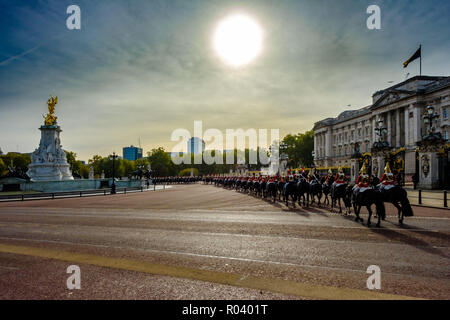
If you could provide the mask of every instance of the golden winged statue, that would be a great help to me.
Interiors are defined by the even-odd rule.
[[[48,100],[47,103],[49,112],[45,117],[45,125],[47,126],[51,126],[56,124],[57,117],[55,116],[54,115],[55,110],[55,106],[58,102],[58,97],[55,97],[55,99],[52,95]]]

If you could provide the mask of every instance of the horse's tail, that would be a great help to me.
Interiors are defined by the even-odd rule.
[[[401,204],[403,213],[403,216],[409,217],[414,215],[413,212],[412,208],[408,199],[406,191],[403,189],[404,192],[402,192],[401,200]]]

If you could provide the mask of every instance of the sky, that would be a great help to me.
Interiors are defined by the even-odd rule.
[[[422,74],[450,76],[450,1],[392,0],[381,1],[369,0],[285,0],[281,1],[173,0],[89,0],[56,0],[42,1],[0,0],[0,148],[5,152],[31,152],[38,147],[43,116],[47,111],[46,102],[50,95],[59,96],[56,110],[63,148],[77,153],[79,159],[86,161],[96,154],[122,153],[122,147],[141,144],[145,152],[160,146],[169,151],[177,143],[170,140],[174,129],[184,128],[192,132],[195,119],[203,121],[203,129],[279,129],[281,137],[310,130],[316,121],[337,115],[344,110],[361,108],[371,104],[372,93],[405,79],[407,72],[411,78],[419,73],[418,61],[413,62],[405,70],[401,64],[422,44]],[[246,14],[257,22],[263,33],[262,53],[249,64],[239,68],[229,66],[219,58],[213,47],[214,32],[219,21],[235,13]],[[81,8],[81,30],[70,30],[66,28],[67,7],[74,4]],[[366,25],[368,5],[377,4],[381,10],[381,30],[369,30]]]

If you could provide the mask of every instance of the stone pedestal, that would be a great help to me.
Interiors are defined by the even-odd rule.
[[[425,152],[419,151],[419,178],[418,189],[435,189],[439,188],[439,163],[438,156],[437,152],[428,151],[430,152]]]
[[[50,181],[73,180],[72,172],[70,171],[70,167],[66,159],[66,155],[60,143],[60,132],[62,131],[59,126],[55,125],[53,126],[42,126],[38,129],[41,131],[41,137],[39,146],[31,155],[32,161],[30,165],[27,174],[31,179],[33,181]]]
[[[386,165],[385,160],[385,156],[383,155],[375,155],[372,161],[373,162],[372,167],[372,174],[379,178],[383,175],[385,166]]]

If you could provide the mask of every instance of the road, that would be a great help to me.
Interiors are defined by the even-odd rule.
[[[387,205],[388,215],[381,228],[371,227],[355,222],[353,217],[332,213],[327,208],[289,208],[234,191],[207,185],[175,185],[166,190],[109,196],[0,203],[0,299],[359,299],[398,299],[407,298],[450,299],[450,219],[449,210],[413,207],[415,216],[406,219],[403,226],[399,226],[394,208]],[[66,281],[70,275],[65,270],[70,265],[79,265],[81,272],[81,290],[67,290]],[[366,271],[370,265],[378,265],[381,271],[381,290],[368,290],[366,284],[369,275]],[[368,218],[363,208],[363,218]]]

